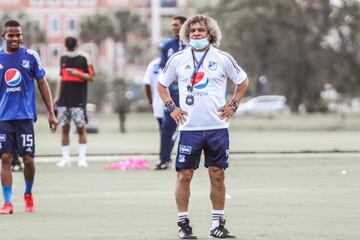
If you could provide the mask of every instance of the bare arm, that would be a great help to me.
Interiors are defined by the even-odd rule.
[[[43,79],[37,80],[38,88],[39,90],[44,103],[45,103],[48,113],[48,120],[50,129],[53,134],[55,132],[57,127],[57,123],[53,109],[52,98],[49,86],[45,78],[41,78]]]
[[[174,103],[170,95],[168,88],[160,83],[159,81],[157,87],[160,96],[165,106],[167,106]],[[181,124],[185,123],[186,120],[186,116],[189,115],[179,107],[175,107],[175,108],[170,114],[170,116],[174,119],[177,124]]]
[[[54,104],[58,104],[59,100],[60,100],[61,84],[61,78],[56,86],[56,89],[54,101]]]
[[[236,111],[239,104],[248,87],[249,83],[248,79],[247,79],[240,84],[237,84],[235,88],[234,94],[230,103],[224,106],[218,110],[220,113],[220,119],[225,119],[225,117],[228,121],[233,115]]]
[[[168,102],[169,103],[173,102],[173,100],[171,98],[168,88],[160,83],[161,82],[158,82],[157,87],[157,88],[159,95],[166,106]]]
[[[92,81],[93,79],[93,75],[89,74],[90,73],[85,73],[75,70],[70,70],[69,73],[70,75],[77,76],[83,79],[88,81]]]
[[[148,99],[149,104],[152,104],[152,95],[151,86],[148,84],[146,84],[145,87],[145,92]]]

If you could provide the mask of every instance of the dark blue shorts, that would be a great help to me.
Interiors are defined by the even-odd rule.
[[[29,119],[30,120],[20,120],[0,121],[0,153],[18,153],[21,155],[29,155],[34,157],[35,151],[35,146],[34,125],[33,120]]]
[[[181,131],[179,141],[176,162],[176,170],[185,169],[197,169],[199,166],[202,151],[204,151],[205,159],[204,166],[207,167],[212,166],[219,167],[224,169],[228,167],[229,153],[229,136],[228,129],[217,129],[215,130],[189,131]]]

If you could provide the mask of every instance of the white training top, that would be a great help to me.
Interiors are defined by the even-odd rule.
[[[151,86],[152,96],[152,101],[153,115],[157,118],[162,118],[164,114],[164,104],[160,97],[158,93],[157,86],[157,82],[159,74],[161,70],[159,67],[160,59],[161,58],[157,58],[153,60],[152,60],[148,65],[145,73],[143,79],[143,83]]]
[[[226,95],[227,77],[236,84],[240,84],[247,79],[247,75],[238,65],[232,56],[212,46],[211,45],[196,76],[193,86],[194,104],[189,106],[185,101],[188,94],[187,86],[191,84],[191,79],[194,69],[194,63],[192,54],[192,50],[190,47],[176,53],[170,57],[159,78],[159,82],[167,88],[174,80],[178,80],[180,99],[180,108],[188,113],[185,124],[179,126],[179,130],[193,131],[200,130],[206,130],[228,128],[228,123],[225,119],[221,120],[218,110],[226,104]],[[195,56],[198,62],[205,52],[195,52]]]

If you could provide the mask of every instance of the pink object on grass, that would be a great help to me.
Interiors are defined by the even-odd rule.
[[[111,170],[119,169],[122,170],[130,170],[149,169],[150,167],[150,165],[146,160],[138,158],[133,158],[131,157],[127,159],[127,160],[109,164],[104,166],[104,169]]]

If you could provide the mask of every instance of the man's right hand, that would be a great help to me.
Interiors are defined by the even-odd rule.
[[[182,124],[184,124],[186,120],[186,115],[187,117],[188,113],[184,111],[180,108],[179,107],[175,107],[175,108],[170,114],[170,115],[174,120],[177,124],[177,125]]]

